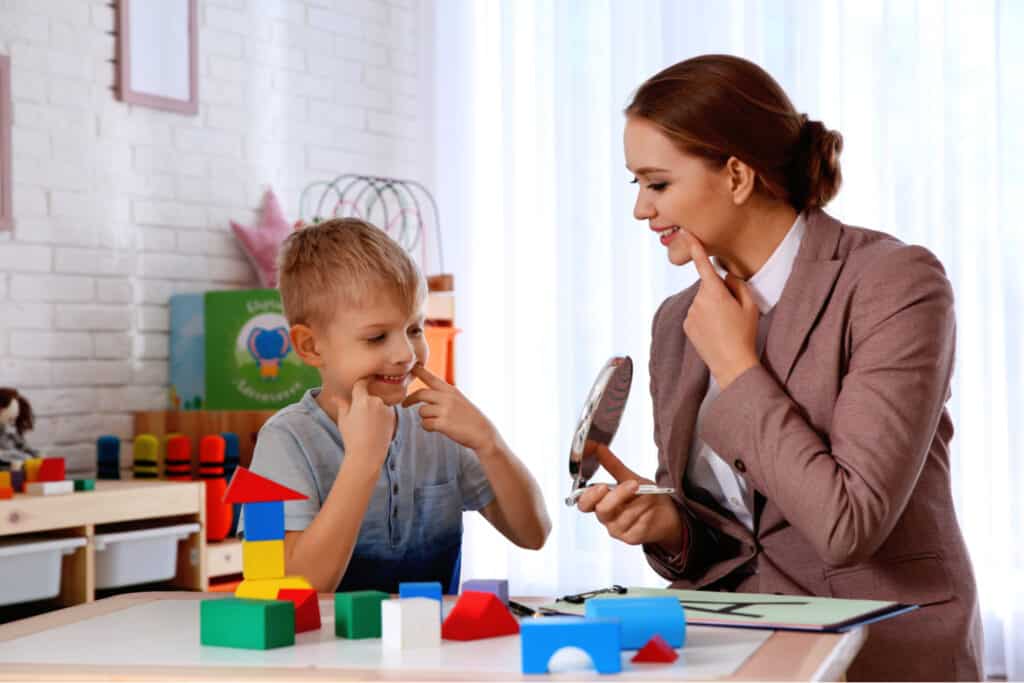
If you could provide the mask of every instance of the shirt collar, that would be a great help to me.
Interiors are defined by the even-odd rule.
[[[767,314],[780,299],[785,286],[791,272],[806,230],[806,223],[804,215],[800,213],[786,235],[766,262],[747,282],[761,314]],[[717,271],[724,277],[725,272],[716,260],[714,264]]]

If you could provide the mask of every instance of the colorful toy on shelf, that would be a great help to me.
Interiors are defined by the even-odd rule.
[[[585,602],[585,616],[589,618],[615,618],[621,621],[621,641],[623,649],[640,649],[653,635],[660,635],[671,647],[683,647],[685,642],[685,621],[683,609],[677,597],[655,597],[591,598]]]
[[[462,587],[462,591],[490,592],[498,596],[502,603],[507,605],[509,600],[508,585],[508,581],[503,579],[471,579],[463,582]]]
[[[159,475],[159,443],[156,437],[151,434],[140,434],[135,437],[133,447],[133,476],[137,479],[157,479]]]
[[[37,481],[44,482],[57,482],[65,480],[66,476],[66,466],[64,458],[51,458],[43,458],[37,477]]]
[[[33,411],[28,400],[15,389],[8,387],[0,387],[0,466],[7,467],[12,467],[26,459],[36,457],[38,452],[27,444],[25,437],[25,433],[32,430],[34,423]]]
[[[199,478],[204,481],[206,493],[206,531],[208,541],[220,541],[226,537],[230,529],[233,506],[230,502],[224,502],[224,496],[228,486],[224,476],[224,462],[225,440],[219,435],[206,435],[199,442]]]
[[[36,481],[26,483],[25,490],[25,494],[36,496],[61,495],[74,492],[74,482],[70,480],[65,480],[61,481]]]
[[[276,599],[281,589],[312,589],[311,585],[301,576],[285,576],[284,549],[284,500],[306,499],[304,495],[253,473],[244,467],[238,467],[235,474],[222,499],[229,509],[232,503],[242,503],[245,536],[242,543],[244,578],[235,591],[236,598]]]
[[[170,481],[192,481],[192,446],[189,438],[181,434],[171,434],[166,437],[165,474],[166,479]]]
[[[679,655],[660,635],[655,635],[632,657],[631,662],[638,663],[671,663],[677,660]]]
[[[229,598],[220,599],[215,598],[200,601],[200,641],[202,645],[262,650],[295,645],[295,606],[290,600],[245,600]]]
[[[39,472],[42,466],[43,457],[33,457],[32,458],[28,458],[22,462],[22,470],[24,473],[24,480],[26,484],[39,481]]]
[[[442,637],[447,640],[457,640],[464,641],[504,636],[519,633],[519,624],[507,608],[495,594],[488,592],[463,591],[442,625]]]
[[[9,499],[13,497],[14,490],[13,488],[11,474],[9,471],[0,471],[0,500],[5,499]]]
[[[441,625],[440,611],[432,597],[413,597],[394,600],[387,600],[380,603],[381,612],[382,644],[385,649],[403,650],[418,648],[439,647],[441,639],[440,635]]]
[[[102,435],[97,440],[97,479],[120,479],[120,453],[121,441],[119,437],[112,435]]]
[[[378,591],[367,590],[335,593],[335,633],[337,637],[351,639],[381,638],[382,633],[382,624],[381,620],[382,610],[381,604],[389,599],[389,594]]]
[[[73,480],[74,488],[75,491],[91,491],[95,490],[96,480],[91,478],[81,478]]]
[[[319,605],[319,598],[317,592],[311,589],[279,589],[277,600],[290,600],[295,606],[295,629],[296,633],[319,630],[322,626]]]
[[[530,619],[522,622],[521,645],[522,674],[542,674],[548,672],[548,663],[554,653],[566,647],[579,648],[589,655],[597,671],[602,674],[620,673],[621,669],[621,656],[620,625],[617,619],[598,619],[570,617],[548,617],[541,619]]]

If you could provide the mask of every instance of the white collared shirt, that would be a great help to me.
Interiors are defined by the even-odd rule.
[[[753,530],[754,491],[748,486],[746,480],[735,472],[733,468],[699,438],[701,423],[708,408],[722,390],[711,375],[707,391],[699,410],[685,476],[691,484],[707,490],[718,504],[735,515],[748,529]],[[780,244],[761,268],[747,281],[760,312],[757,341],[757,352],[759,357],[763,350],[768,327],[768,315],[780,298],[790,274],[806,229],[806,221],[801,213]],[[724,277],[724,271],[715,263],[716,270]]]

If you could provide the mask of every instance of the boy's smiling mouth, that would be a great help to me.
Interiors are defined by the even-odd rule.
[[[404,373],[399,375],[387,375],[377,374],[373,376],[377,381],[389,384],[402,384],[409,377],[409,373]]]

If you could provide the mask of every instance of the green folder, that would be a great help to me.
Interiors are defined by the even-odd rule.
[[[592,596],[604,599],[620,599],[634,597],[655,597],[676,596],[681,602],[687,624],[715,626],[822,632],[840,632],[858,626],[903,614],[917,608],[917,605],[883,601],[828,598],[810,596],[743,593],[628,587],[625,593],[599,593]],[[584,616],[585,604],[560,600],[540,606],[540,614]]]

